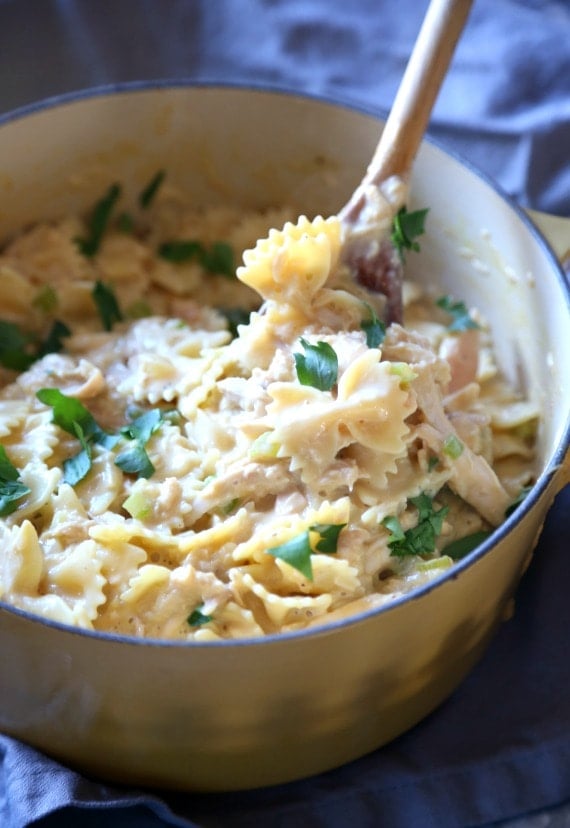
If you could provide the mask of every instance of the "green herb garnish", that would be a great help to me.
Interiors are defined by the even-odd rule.
[[[196,260],[207,272],[223,275],[229,278],[235,278],[235,269],[234,254],[231,246],[224,242],[215,242],[207,249],[201,242],[194,240],[174,240],[161,243],[157,254],[162,258],[173,263],[182,263]]]
[[[98,252],[102,239],[111,217],[112,212],[121,194],[121,185],[114,183],[107,192],[96,204],[92,212],[88,225],[88,236],[85,238],[78,238],[75,240],[80,250],[86,257],[91,258]]]
[[[143,209],[147,209],[151,204],[155,197],[164,179],[166,174],[164,170],[159,170],[154,176],[145,188],[141,192],[138,199],[140,207]]]
[[[202,244],[194,240],[173,240],[161,244],[158,250],[158,255],[162,258],[173,263],[182,263],[187,262],[193,259],[198,259],[203,248]]]
[[[336,554],[339,534],[347,524],[315,524],[305,531],[281,545],[268,549],[267,552],[274,557],[280,558],[303,574],[308,580],[313,581],[311,557],[313,550],[311,543],[311,532],[317,533],[320,537],[314,546],[314,551],[326,554]]]
[[[214,242],[210,248],[204,250],[200,257],[200,262],[206,271],[213,273],[220,274],[229,278],[235,278],[235,269],[234,254],[231,246],[224,242]]]
[[[74,485],[82,480],[90,470],[92,465],[92,443],[96,443],[110,449],[116,444],[118,437],[107,433],[99,425],[85,406],[78,399],[65,395],[57,388],[43,388],[36,392],[37,398],[46,405],[52,407],[52,422],[65,431],[78,439],[81,445],[81,449],[79,453],[65,460],[63,465],[65,482]]]
[[[77,438],[77,425],[86,440],[91,440],[109,447],[109,441],[114,438],[105,432],[100,427],[89,411],[78,399],[64,394],[57,388],[41,388],[36,393],[36,397],[46,405],[52,407],[52,422],[65,431]]]
[[[432,498],[425,494],[409,499],[418,511],[418,521],[415,527],[404,531],[397,517],[389,516],[382,521],[382,525],[391,533],[388,542],[391,556],[401,556],[416,555],[420,556],[432,554],[435,550],[436,540],[441,532],[443,521],[449,510],[446,505],[435,512]]]
[[[311,526],[310,530],[319,534],[319,539],[315,545],[315,551],[327,554],[337,554],[338,541],[340,533],[347,524],[343,523],[341,524],[316,524]]]
[[[447,313],[452,316],[452,321],[448,326],[448,330],[452,332],[459,332],[471,329],[479,329],[480,327],[476,321],[472,319],[464,302],[454,302],[449,295],[445,295],[436,300],[436,305]]]
[[[205,604],[201,604],[196,607],[188,617],[187,622],[190,626],[194,627],[198,627],[208,623],[212,621],[212,617],[202,612],[204,605]]]
[[[368,348],[377,348],[384,340],[386,331],[386,327],[383,322],[379,319],[373,307],[367,303],[365,303],[367,310],[368,308],[369,318],[362,321],[360,327],[365,333]]]
[[[18,508],[18,501],[30,493],[31,489],[21,482],[18,469],[13,465],[8,456],[4,447],[0,443],[0,517],[4,517],[12,513]]]
[[[234,339],[238,334],[237,326],[248,324],[250,319],[250,311],[240,308],[218,308],[219,312],[223,314],[227,321],[229,330]]]
[[[510,516],[515,510],[524,500],[532,489],[532,485],[528,485],[523,487],[519,493],[513,501],[507,508],[505,512],[505,517]]]
[[[420,251],[420,246],[416,239],[425,232],[425,221],[429,208],[408,212],[407,207],[403,206],[398,212],[394,218],[392,227],[391,238],[392,243],[398,252],[402,262],[405,258],[405,250]]]
[[[81,444],[81,452],[63,461],[64,482],[72,486],[74,486],[86,477],[92,466],[92,449],[91,444],[87,439],[80,424],[76,421],[74,424],[75,435]]]
[[[267,550],[268,554],[281,559],[292,566],[300,572],[309,580],[313,581],[313,574],[311,560],[311,543],[308,530],[282,544]]]
[[[92,296],[98,310],[103,326],[106,331],[110,331],[115,323],[123,320],[123,315],[121,311],[116,297],[112,288],[97,280],[92,291]]]
[[[455,560],[459,560],[481,544],[485,540],[490,536],[491,532],[487,531],[479,531],[463,537],[448,544],[442,551],[442,555],[446,555]]]
[[[166,418],[170,420],[172,412],[165,412],[160,409],[153,409],[143,413],[126,426],[121,429],[121,434],[131,441],[131,445],[116,457],[115,464],[126,473],[133,474],[148,479],[154,473],[155,469],[146,451],[145,447],[153,433],[158,430]]]
[[[130,212],[124,211],[117,217],[116,224],[117,228],[121,233],[128,234],[133,234],[135,227],[135,222],[134,218]]]
[[[14,323],[0,320],[0,364],[7,368],[18,371],[26,371],[33,362],[49,353],[60,351],[63,347],[62,338],[71,335],[70,331],[65,324],[57,320],[53,324],[45,340],[38,342],[34,336],[23,331]]]
[[[30,346],[33,341],[33,337],[20,329],[19,326],[11,322],[0,320],[0,364],[7,368],[18,371],[26,370],[34,361],[35,357],[30,351]]]
[[[45,340],[38,345],[37,358],[41,358],[49,353],[56,353],[61,351],[63,347],[62,339],[71,335],[70,329],[62,322],[58,320],[55,320]]]
[[[327,343],[322,340],[313,345],[301,337],[300,342],[304,349],[305,353],[295,352],[294,356],[297,374],[300,384],[311,386],[323,391],[331,390],[338,380],[338,358],[333,348]]]

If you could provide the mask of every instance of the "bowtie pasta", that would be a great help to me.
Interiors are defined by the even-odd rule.
[[[246,214],[227,208],[191,209],[166,186],[134,216],[116,211],[121,188],[114,186],[98,208],[107,214],[106,227],[75,217],[27,229],[1,252],[0,395],[0,599],[23,610],[70,625],[132,636],[206,641],[259,636],[316,626],[383,604],[435,578],[488,535],[532,481],[537,410],[504,382],[495,365],[489,331],[479,313],[450,298],[424,296],[416,285],[405,285],[405,324],[382,325],[380,309],[348,283],[340,263],[341,227],[337,218],[289,221],[287,209]],[[234,257],[246,250],[236,278]]]

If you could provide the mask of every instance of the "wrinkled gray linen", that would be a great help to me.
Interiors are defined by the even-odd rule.
[[[413,731],[370,757],[321,777],[262,792],[211,797],[172,795],[121,789],[87,779],[14,740],[0,735],[0,827],[21,828],[35,821],[44,826],[101,825],[271,826],[390,826],[396,828],[446,828],[487,824],[560,805],[570,797],[570,641],[569,570],[565,556],[570,530],[570,492],[560,495],[521,591],[516,617],[503,627],[483,661],[447,704]],[[427,4],[414,0],[55,0],[0,0],[0,114],[43,98],[89,87],[135,80],[178,79],[261,84],[335,98],[386,113],[389,108]],[[434,112],[429,135],[492,177],[522,205],[570,216],[570,0],[477,0]],[[562,825],[566,810],[524,819],[524,825]]]

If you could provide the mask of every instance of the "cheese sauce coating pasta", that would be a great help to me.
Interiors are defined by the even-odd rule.
[[[450,302],[437,304],[413,285],[405,285],[405,323],[382,330],[375,308],[347,282],[339,263],[341,228],[337,218],[289,221],[286,209],[247,215],[231,209],[191,210],[166,187],[130,233],[111,223],[96,253],[86,256],[76,244],[89,230],[79,217],[33,227],[8,244],[0,257],[0,286],[3,322],[41,341],[56,318],[68,328],[59,347],[18,372],[6,357],[1,369],[0,440],[7,461],[3,477],[9,502],[0,521],[0,599],[23,610],[70,625],[133,636],[205,641],[260,636],[315,626],[383,604],[439,576],[475,542],[504,520],[506,510],[533,478],[534,434],[539,411],[507,385],[496,368],[486,322],[472,309],[462,330],[450,330]],[[168,259],[159,253],[171,239],[198,240],[203,253],[222,241],[244,255],[235,280],[218,272],[204,255]],[[95,287],[106,290],[114,316],[105,328],[93,296]],[[226,309],[238,306],[252,312],[249,321],[230,333]],[[81,403],[65,424],[57,404]]]

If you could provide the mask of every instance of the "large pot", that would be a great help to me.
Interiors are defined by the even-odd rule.
[[[570,362],[570,305],[563,275],[551,250],[531,222],[478,173],[426,142],[417,160],[412,185],[414,203],[430,206],[430,232],[423,243],[421,256],[410,260],[411,276],[439,273],[440,287],[480,307],[492,324],[503,370],[540,404],[544,414],[539,444],[541,474],[530,496],[492,537],[434,583],[386,607],[311,631],[237,642],[183,644],[136,640],[69,629],[0,604],[0,645],[4,667],[0,672],[0,729],[84,771],[112,780],[178,789],[227,790],[274,784],[323,771],[365,754],[399,735],[443,702],[479,659],[502,618],[529,559],[548,508],[569,477],[570,385],[563,377]],[[375,117],[340,106],[276,92],[208,87],[129,87],[50,102],[0,120],[0,238],[4,238],[31,221],[87,208],[110,180],[121,180],[130,193],[162,167],[201,204],[236,202],[247,207],[286,203],[302,213],[335,213],[360,179],[378,138],[379,122]]]

